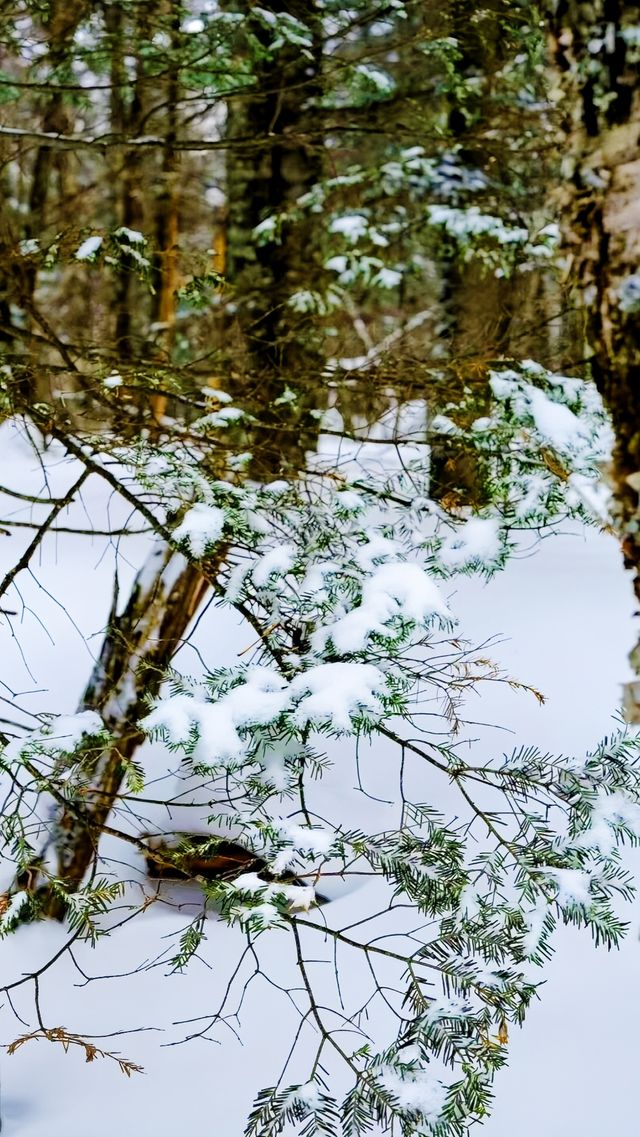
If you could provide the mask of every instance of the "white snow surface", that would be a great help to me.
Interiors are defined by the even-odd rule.
[[[13,1057],[1,1055],[3,1137],[112,1137],[116,1133],[155,1137],[191,1132],[240,1137],[255,1090],[274,1081],[298,1021],[279,993],[266,985],[250,988],[241,1016],[242,1047],[230,1032],[220,1034],[221,1046],[196,1038],[177,1046],[164,1045],[198,1033],[203,1020],[184,1022],[215,1011],[228,970],[237,958],[238,933],[210,920],[206,940],[186,974],[173,974],[157,953],[176,941],[188,921],[181,912],[155,904],[93,950],[83,945],[74,956],[85,978],[68,957],[39,981],[44,1021],[79,1034],[103,1035],[95,1044],[139,1062],[146,1071],[126,1079],[107,1057],[87,1064],[80,1049],[42,1041],[27,1042]],[[632,593],[615,540],[601,533],[572,533],[547,541],[536,551],[524,551],[490,584],[469,578],[448,586],[447,596],[467,635],[478,643],[502,636],[490,653],[514,676],[541,688],[548,697],[544,707],[502,685],[489,684],[473,710],[479,726],[472,732],[479,755],[501,754],[524,742],[578,756],[611,730],[633,638]],[[640,965],[637,909],[631,911],[631,934],[619,953],[595,950],[586,935],[568,927],[558,935],[558,953],[547,971],[547,982],[522,1031],[511,1035],[509,1068],[497,1077],[495,1112],[483,1127],[483,1137],[603,1137],[635,1137]],[[108,540],[50,533],[32,577],[22,576],[6,607],[20,606],[22,656],[7,617],[0,624],[4,672],[29,708],[71,715],[90,672],[108,614],[113,568],[117,562],[123,597],[149,548],[148,536]],[[44,456],[35,454],[25,436],[4,424],[0,429],[1,483],[34,494],[65,492],[78,472],[54,443]],[[66,940],[64,928],[35,925],[0,941],[3,982],[10,982],[47,960]],[[192,640],[209,667],[234,662],[248,635],[229,614],[213,607]],[[405,1109],[422,1109],[435,1118],[442,1105],[437,1082],[388,1075]],[[323,714],[335,683],[322,671],[324,664],[296,680],[298,704],[311,719]],[[128,523],[129,509],[102,484],[91,478],[82,491],[87,512],[116,526]],[[286,933],[277,929],[266,934],[264,950],[280,982],[288,988],[297,982]],[[636,824],[623,802],[597,801],[588,839],[606,842],[612,820]],[[343,672],[346,715],[356,695],[374,707],[381,675]],[[344,924],[362,918],[368,910],[367,887],[335,899],[327,912]],[[27,545],[32,531],[18,530],[0,543],[0,569],[6,572]],[[384,792],[384,747],[368,756],[363,775],[369,793]],[[42,519],[47,509],[0,494],[4,516]],[[143,763],[162,785],[161,749],[145,747]],[[281,699],[281,688],[256,675],[255,697]],[[335,753],[344,755],[345,787],[354,782],[349,743],[338,740]],[[13,997],[19,1013],[30,1014],[32,992],[17,988]],[[60,523],[82,526],[84,510],[61,514]],[[532,950],[540,931],[540,913],[529,913]],[[588,883],[565,878],[557,884],[576,893]],[[307,833],[322,856],[320,830]],[[7,1028],[1,1042],[9,1043],[22,1029]],[[357,987],[360,977],[355,971],[342,982]],[[363,798],[363,809],[376,810],[375,802]],[[67,613],[48,596],[63,600]]]

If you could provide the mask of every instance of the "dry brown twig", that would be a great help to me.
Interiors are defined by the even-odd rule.
[[[123,1058],[116,1053],[105,1051],[77,1035],[67,1032],[64,1027],[42,1028],[20,1036],[6,1047],[7,1053],[11,1055],[15,1054],[19,1048],[29,1041],[44,1039],[50,1042],[60,1043],[67,1054],[71,1046],[76,1046],[84,1050],[86,1062],[91,1062],[98,1058],[107,1058],[116,1062],[123,1073],[128,1077],[133,1073],[144,1073],[144,1068],[130,1060]]]

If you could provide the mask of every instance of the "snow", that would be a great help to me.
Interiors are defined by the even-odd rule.
[[[477,560],[489,565],[499,559],[502,549],[500,537],[501,528],[499,520],[495,518],[470,518],[444,540],[440,550],[439,558],[445,566],[451,568],[465,565]]]
[[[361,214],[344,214],[333,219],[330,225],[330,232],[344,236],[351,244],[355,243],[367,233],[369,223],[367,218]]]
[[[300,1103],[312,1110],[320,1108],[322,1100],[318,1086],[314,1082],[309,1082],[298,1087],[291,1095],[291,1102],[295,1101]]]
[[[589,827],[579,837],[576,844],[608,855],[616,845],[615,828],[619,826],[625,826],[636,838],[640,839],[640,807],[620,792],[609,793],[600,790],[594,804]]]
[[[430,1001],[428,1008],[424,1015],[429,1022],[435,1022],[441,1019],[460,1019],[466,1017],[469,1012],[468,1003],[463,999],[456,997],[439,996]]]
[[[259,896],[263,902],[261,907],[245,906],[239,909],[243,915],[249,916],[258,912],[271,923],[276,919],[274,911],[270,909],[270,903],[277,898],[283,898],[289,902],[290,910],[295,911],[309,911],[315,902],[315,889],[309,885],[287,884],[280,882],[270,884],[261,879],[257,873],[245,873],[237,877],[229,883],[228,887],[231,892],[246,893]]]
[[[86,1064],[83,1055],[44,1041],[27,1043],[15,1056],[3,1058],[3,1137],[86,1137],[89,1116],[92,1137],[200,1131],[211,1123],[211,1109],[201,1094],[204,1078],[210,1099],[225,1102],[215,1119],[217,1137],[238,1137],[256,1087],[273,1083],[298,1019],[268,985],[249,989],[241,1020],[242,1048],[229,1034],[221,1033],[222,1047],[197,1041],[171,1046],[204,1024],[183,1022],[217,1009],[226,965],[237,962],[238,935],[213,920],[208,922],[207,941],[185,975],[171,975],[167,960],[186,921],[181,912],[153,904],[146,913],[115,931],[107,944],[77,946],[76,961],[91,981],[84,981],[68,958],[40,978],[44,1021],[89,1034],[136,1031],[98,1043],[142,1063],[146,1075],[125,1079],[109,1059]],[[623,575],[617,543],[602,533],[574,533],[546,542],[534,555],[524,551],[495,581],[460,580],[453,605],[467,634],[479,643],[500,633],[504,640],[490,651],[511,674],[541,687],[549,699],[544,708],[495,684],[484,687],[476,718],[505,727],[501,732],[478,726],[472,744],[481,758],[529,741],[555,751],[581,752],[610,730],[633,636],[631,583]],[[509,1068],[497,1077],[495,1114],[482,1126],[485,1137],[558,1137],[579,1132],[580,1137],[632,1137],[636,1130],[637,1010],[640,993],[636,910],[631,935],[620,953],[597,952],[575,929],[561,929],[558,955],[523,1031],[512,1031]],[[59,537],[52,533],[46,546],[46,586],[66,602],[68,617],[30,579],[22,582],[24,650],[33,678],[29,679],[6,622],[2,627],[5,667],[16,684],[49,689],[28,699],[31,706],[53,710],[76,706],[107,618],[113,562],[107,542],[67,536],[64,557]],[[4,426],[0,429],[4,471],[1,481],[29,493],[64,492],[78,470],[54,443],[43,456]],[[5,939],[0,946],[0,958],[6,983],[45,961],[64,944],[64,929],[38,924]],[[212,665],[246,645],[246,630],[234,632],[227,614],[214,608],[194,641]],[[285,934],[276,930],[260,940],[285,989],[291,988],[294,972]],[[350,924],[371,908],[366,887],[323,908],[330,922]],[[128,513],[93,481],[87,488],[86,503],[92,514],[123,524]],[[148,539],[128,538],[118,558],[123,596],[148,548]],[[416,1108],[420,1100],[437,1115],[439,1088],[403,1079],[399,1090],[405,1109]],[[336,783],[347,792],[353,780],[350,745],[343,739],[337,743]],[[330,713],[345,678],[336,672],[330,683],[311,676]],[[368,788],[384,790],[382,747],[366,772]],[[0,545],[6,567],[24,547],[18,535]],[[373,668],[362,691],[373,704],[384,677]],[[599,827],[613,803],[601,802],[594,809],[592,836],[606,837]],[[551,884],[588,895],[588,880],[549,879]],[[161,749],[151,747],[145,760],[158,778],[163,772]],[[296,699],[310,698],[309,674],[297,677]],[[15,991],[18,1008],[30,1022],[31,995]],[[531,949],[540,932],[538,912],[529,913]],[[357,987],[360,977],[355,968],[344,976],[346,988]],[[5,1027],[5,1043],[24,1030]],[[253,685],[268,695],[268,675]],[[26,515],[42,517],[37,507],[25,506]],[[45,616],[46,633],[30,612]],[[16,508],[15,500],[3,496],[3,507]],[[166,948],[165,963],[150,964]],[[92,978],[114,972],[121,978]],[[395,1071],[388,1084],[398,1088]]]
[[[420,565],[404,562],[381,564],[366,581],[363,588],[361,604],[335,622],[320,629],[314,636],[314,647],[320,651],[329,639],[340,653],[350,653],[363,650],[372,633],[384,634],[390,621],[396,617],[422,625],[435,615],[445,620],[451,620],[451,614],[441,596],[437,586]]]
[[[219,427],[227,427],[244,420],[247,416],[239,407],[226,406],[221,409],[204,416],[197,420],[198,429],[204,426]],[[222,392],[217,394],[221,401],[225,401],[221,397]]]
[[[591,874],[582,870],[552,867],[545,867],[540,870],[553,880],[557,887],[557,900],[559,905],[563,907],[587,907],[592,901],[590,889],[592,878]]]
[[[543,932],[545,919],[548,909],[544,906],[535,906],[528,911],[526,915],[527,931],[523,939],[523,950],[527,959],[536,953],[539,947],[541,938]]]
[[[96,711],[87,710],[71,715],[62,715],[58,716],[41,729],[40,733],[46,740],[48,747],[53,746],[63,752],[71,751],[81,743],[85,738],[98,734],[105,729],[102,718]]]
[[[265,586],[272,576],[278,577],[286,575],[295,563],[296,557],[295,547],[285,544],[269,550],[262,554],[254,566],[251,573],[254,583],[259,587]]]
[[[435,1125],[442,1114],[446,1099],[446,1088],[439,1079],[425,1072],[407,1074],[403,1077],[393,1070],[387,1069],[379,1076],[379,1080],[385,1090],[395,1098],[403,1110],[409,1113],[420,1113],[429,1125]]]
[[[228,403],[232,401],[232,396],[226,392],[215,387],[207,386],[200,387],[200,392],[207,398],[211,398],[223,403]]]
[[[298,699],[294,719],[299,726],[329,723],[336,729],[347,732],[352,729],[352,717],[362,711],[376,712],[380,710],[379,697],[385,686],[381,672],[372,664],[348,663],[326,663],[310,669],[295,677],[290,685],[293,697]]]
[[[94,235],[85,239],[78,248],[75,254],[75,259],[79,261],[94,260],[96,255],[100,248],[103,242],[102,236]]]
[[[500,217],[483,213],[478,206],[472,206],[462,209],[442,204],[427,206],[427,214],[431,224],[442,226],[446,231],[459,238],[484,235],[490,236],[503,245],[526,243],[529,236],[528,230],[519,226],[507,225]]]
[[[373,283],[377,284],[381,287],[390,289],[398,287],[402,282],[403,277],[400,271],[386,267],[382,267],[374,278]]]
[[[238,732],[242,727],[252,724],[268,724],[288,706],[288,686],[280,676],[266,668],[256,667],[247,672],[247,681],[233,688],[217,702],[210,702],[183,694],[168,696],[159,700],[144,721],[147,730],[164,730],[170,741],[176,744],[189,743],[195,726],[199,737],[195,755],[197,761],[212,763],[231,761],[247,754],[247,745]]]
[[[360,75],[364,78],[381,94],[391,94],[395,88],[395,82],[390,74],[380,68],[367,64],[358,64],[355,69],[356,73]]]
[[[28,256],[35,255],[40,249],[40,245],[38,239],[32,238],[29,238],[19,241],[19,251],[21,256]]]
[[[187,511],[182,521],[173,532],[174,541],[186,541],[191,553],[198,558],[204,556],[207,550],[218,542],[222,534],[225,521],[224,511],[216,507],[201,503],[197,503]]]
[[[121,226],[115,230],[115,235],[119,237],[123,237],[132,244],[146,244],[146,239],[140,231],[129,228],[125,226]]]
[[[272,870],[276,875],[282,874],[294,865],[297,859],[296,854],[300,852],[313,859],[326,857],[333,842],[333,837],[331,832],[325,828],[316,826],[303,826],[286,821],[282,821],[279,827],[281,839],[287,842],[288,847],[281,850],[273,861]]]
[[[315,856],[323,856],[327,854],[332,844],[332,835],[327,829],[316,826],[302,826],[289,823],[283,823],[280,828],[281,836],[290,843],[294,849],[309,853]]]
[[[228,713],[227,708],[219,704],[211,704],[183,695],[176,695],[160,701],[154,709],[142,722],[148,731],[161,730],[165,731],[171,743],[189,743],[194,727],[198,728],[199,740],[196,754],[197,760],[210,763],[238,758],[245,753],[246,748],[238,733],[232,715]]]
[[[583,433],[583,427],[578,418],[567,406],[552,401],[542,390],[531,385],[525,387],[531,411],[537,430],[559,450],[568,449],[577,443]]]

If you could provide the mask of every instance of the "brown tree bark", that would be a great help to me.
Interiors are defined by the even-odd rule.
[[[261,244],[253,232],[261,222],[288,209],[321,178],[323,164],[324,139],[312,106],[321,90],[322,25],[315,4],[297,0],[274,0],[262,7],[273,13],[290,13],[306,26],[313,46],[310,52],[288,44],[272,57],[267,53],[256,65],[254,88],[229,101],[228,117],[226,277],[236,300],[235,330],[239,333],[245,360],[241,385],[245,399],[253,400],[259,423],[254,435],[253,475],[273,477],[281,470],[298,470],[304,463],[306,431],[314,429],[307,412],[319,403],[322,360],[314,340],[313,317],[293,310],[288,303],[295,291],[316,287],[322,275],[317,240],[317,217],[302,214],[285,222],[276,242]],[[251,20],[251,34],[267,47],[272,37],[257,16]],[[297,405],[276,403],[288,386],[298,392]],[[240,42],[238,52],[247,52],[247,44]]]
[[[635,594],[640,604],[640,74],[637,49],[627,29],[640,25],[640,5],[610,0],[560,0],[548,8],[550,55],[557,81],[556,98],[562,109],[561,200],[565,246],[569,257],[571,279],[582,299],[593,376],[609,410],[616,435],[610,475],[614,494],[615,520],[621,539],[626,567],[633,571]],[[627,692],[630,718],[640,722],[640,685],[632,685]],[[636,672],[640,672],[640,643],[630,656]]]
[[[158,357],[170,360],[174,341],[178,276],[180,180],[179,156],[175,149],[178,126],[178,113],[180,93],[180,41],[181,5],[174,0],[170,0],[168,15],[170,43],[166,81],[166,124],[159,189],[156,204],[156,238],[158,251],[154,268],[155,300],[152,315],[158,329],[155,345]],[[167,398],[163,395],[153,395],[151,401],[152,414],[156,422],[160,422],[166,410]]]
[[[57,857],[56,873],[71,893],[80,887],[95,858],[102,831],[119,793],[128,763],[144,738],[138,724],[145,712],[147,700],[157,695],[169,665],[209,588],[209,584],[198,567],[189,563],[163,541],[159,541],[138,573],[123,613],[112,611],[99,658],[79,704],[79,711],[91,709],[99,712],[114,740],[95,759],[81,804],[75,801],[56,818],[54,839]],[[49,890],[43,905],[46,914],[60,918],[64,915],[64,902]]]

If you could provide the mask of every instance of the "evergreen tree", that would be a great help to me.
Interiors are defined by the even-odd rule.
[[[483,758],[457,745],[466,694],[480,682],[506,680],[465,639],[444,591],[455,575],[497,573],[516,547],[520,530],[549,531],[568,518],[600,524],[599,464],[606,453],[606,413],[589,381],[560,373],[566,342],[535,331],[535,294],[559,295],[552,262],[557,230],[542,189],[557,155],[548,152],[542,29],[530,8],[493,3],[465,24],[458,4],[401,3],[221,5],[139,1],[61,8],[27,0],[14,29],[3,16],[4,168],[1,377],[5,417],[27,424],[42,462],[66,460],[71,480],[65,496],[44,495],[46,514],[0,588],[6,599],[89,480],[106,482],[156,540],[123,605],[116,586],[104,642],[76,714],[49,716],[28,732],[5,723],[3,853],[13,872],[0,922],[2,935],[47,915],[66,921],[72,943],[105,936],[124,888],[113,843],[146,859],[152,881],[191,878],[202,888],[202,912],[176,939],[172,967],[184,969],[216,927],[205,920],[210,911],[237,930],[238,960],[209,1031],[245,999],[244,959],[269,974],[264,944],[281,934],[301,1023],[286,1064],[256,1099],[246,1134],[265,1137],[295,1126],[306,1135],[382,1131],[455,1137],[488,1113],[493,1075],[506,1061],[509,1026],[523,1022],[559,921],[588,927],[597,943],[616,945],[624,929],[614,902],[632,891],[617,845],[640,836],[637,741],[621,731],[585,756],[558,757],[529,749]],[[172,826],[173,801],[166,799],[166,828],[145,833],[145,809],[154,796],[137,752],[146,737],[161,741],[202,804],[207,829],[195,835]],[[193,674],[175,656],[207,595],[242,619],[250,644],[231,668],[218,661]],[[324,889],[363,877],[375,880],[369,913],[354,930],[336,924]],[[342,988],[342,956],[360,960],[372,982],[364,1004]],[[362,764],[381,761],[391,798],[374,810],[363,787]],[[87,1047],[88,1040],[44,1023],[36,998],[34,1037]],[[335,978],[319,985],[313,963],[329,945]],[[481,292],[489,329],[485,343],[472,305]],[[512,311],[516,286],[525,311]]]

